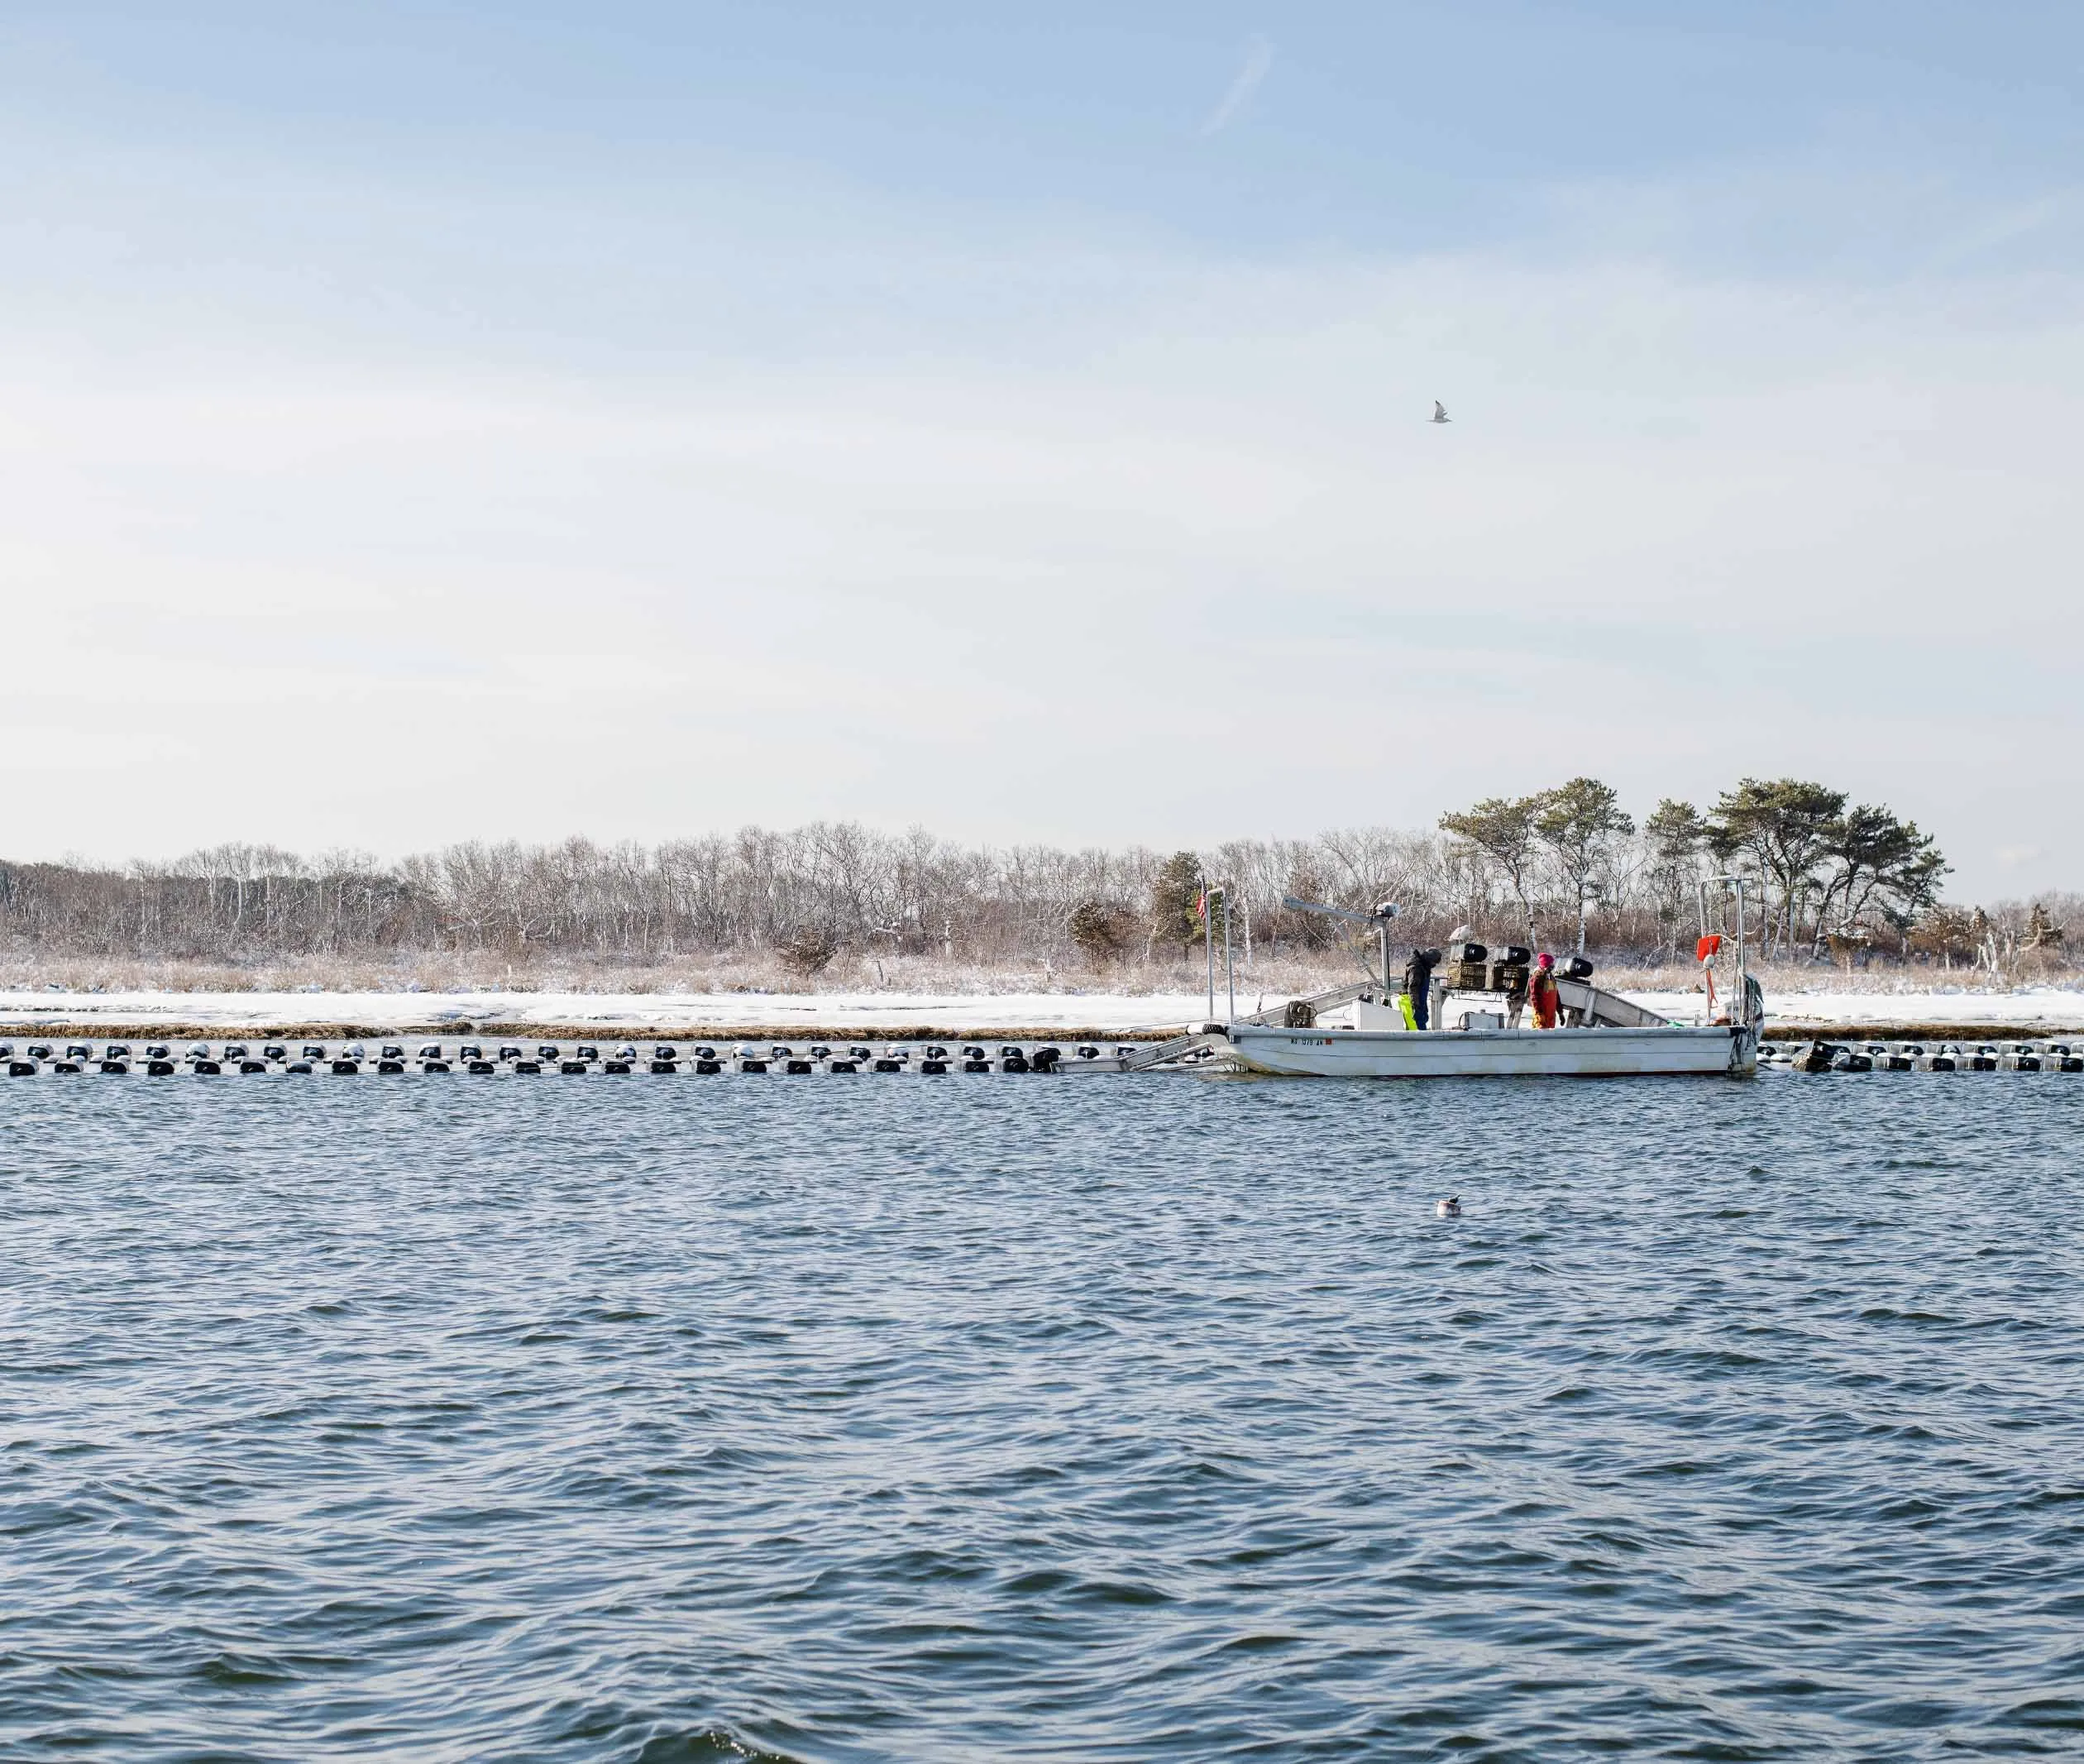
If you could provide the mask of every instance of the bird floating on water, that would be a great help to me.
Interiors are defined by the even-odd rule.
[[[1448,415],[1442,403],[1436,399],[1434,402],[1433,414],[1430,420],[1436,424],[1445,424],[1452,420]]]
[[[1443,1218],[1459,1217],[1462,1212],[1459,1195],[1439,1200],[1436,1204],[1436,1216]]]

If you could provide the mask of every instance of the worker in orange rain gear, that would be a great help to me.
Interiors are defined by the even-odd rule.
[[[1537,957],[1536,970],[1530,981],[1529,997],[1537,1030],[1551,1030],[1558,1025],[1561,1008],[1559,989],[1553,973],[1554,958],[1545,951]]]

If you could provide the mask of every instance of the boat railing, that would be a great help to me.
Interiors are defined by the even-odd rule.
[[[1382,996],[1385,990],[1380,982],[1371,979],[1346,985],[1236,1019],[1236,1022],[1262,1026],[1283,1026],[1294,1004],[1307,1006],[1312,1017],[1365,997]]]

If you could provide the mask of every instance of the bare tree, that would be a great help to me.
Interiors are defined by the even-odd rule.
[[[982,962],[1094,959],[1109,908],[1149,917],[1149,940],[1130,937],[1125,958],[1188,958],[1202,929],[1195,906],[1204,877],[1228,884],[1232,928],[1247,958],[1328,949],[1329,921],[1282,907],[1288,894],[1366,907],[1385,897],[1399,902],[1403,935],[1432,943],[1457,923],[1532,927],[1541,903],[1603,891],[1599,935],[1608,949],[1661,954],[1673,947],[1707,841],[1773,880],[1769,901],[1785,948],[1869,922],[1914,954],[1946,868],[1931,839],[1882,808],[1852,810],[1820,786],[1746,781],[1704,819],[1685,804],[1661,803],[1637,838],[1605,787],[1584,779],[1532,797],[1489,800],[1443,820],[1440,834],[1359,825],[1307,839],[1232,840],[1207,852],[954,845],[918,829],[891,836],[848,822],[705,834],[656,845],[466,841],[387,864],[355,851],[301,857],[261,844],[232,843],[164,863],[0,863],[0,953],[127,956],[237,965],[269,958],[481,952],[529,962],[576,958],[638,967],[673,956],[774,950],[810,927],[839,950],[886,936],[898,951]],[[2027,904],[2000,907],[1981,942],[2067,962],[2034,937]]]
[[[1708,840],[1707,824],[1690,803],[1664,798],[1643,823],[1645,858],[1642,873],[1660,930],[1660,947],[1677,958],[1680,927],[1694,901]]]

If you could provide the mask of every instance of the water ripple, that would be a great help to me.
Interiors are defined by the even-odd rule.
[[[834,1761],[2058,1757],[2084,1753],[2084,1370],[2075,1086],[1999,1073],[1985,1081],[1333,1085],[1135,1080],[834,1083],[17,1084],[1,1102],[0,1749],[9,1759]]]

